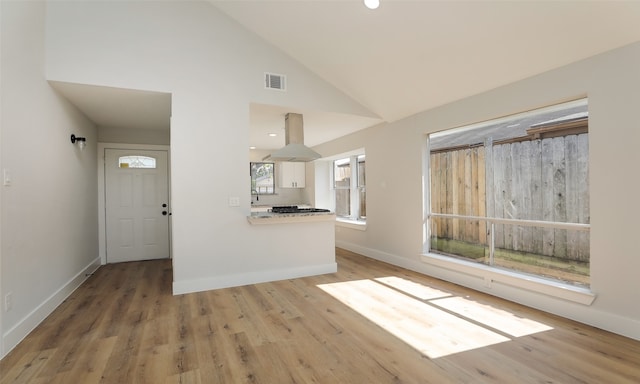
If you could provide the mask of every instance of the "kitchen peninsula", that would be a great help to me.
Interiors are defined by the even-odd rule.
[[[247,219],[248,223],[251,228],[251,236],[248,240],[258,254],[263,255],[259,260],[261,270],[259,279],[263,281],[272,281],[337,272],[337,265],[335,259],[335,213],[328,210],[312,208],[302,208],[295,212],[278,213],[271,208],[251,212]]]

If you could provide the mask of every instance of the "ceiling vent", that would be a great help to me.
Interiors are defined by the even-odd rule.
[[[265,73],[265,89],[272,89],[286,91],[286,76],[278,74],[270,73]]]

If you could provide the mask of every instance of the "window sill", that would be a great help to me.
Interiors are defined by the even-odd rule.
[[[490,288],[493,282],[499,283],[569,301],[585,305],[591,305],[597,296],[589,289],[574,286],[533,276],[526,275],[471,262],[456,259],[445,256],[434,254],[423,254],[421,257],[422,262],[438,267],[484,279],[485,283],[485,287]]]
[[[341,218],[337,218],[336,221],[336,226],[337,226],[354,229],[357,230],[365,231],[366,229],[366,222],[360,221],[352,220]]]

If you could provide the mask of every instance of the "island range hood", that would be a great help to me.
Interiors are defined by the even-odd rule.
[[[263,160],[295,162],[309,162],[317,159],[321,157],[321,155],[304,145],[303,118],[302,114],[292,113],[287,113],[285,117],[285,146],[265,157]]]

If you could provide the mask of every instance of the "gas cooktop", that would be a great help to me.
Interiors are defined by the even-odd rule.
[[[330,209],[312,208],[300,208],[294,205],[292,206],[273,206],[270,211],[273,213],[313,213],[326,212],[330,212]]]

